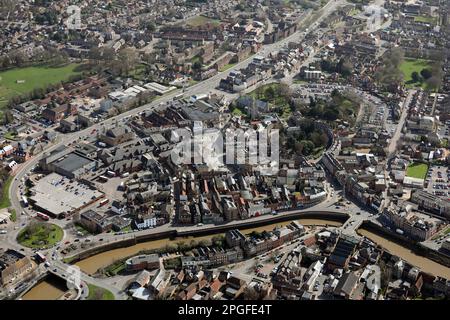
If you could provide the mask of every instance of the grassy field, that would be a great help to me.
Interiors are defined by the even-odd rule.
[[[280,84],[276,83],[269,84],[263,85],[248,94],[254,98],[255,98],[269,103],[279,108],[279,114],[283,119],[287,119],[292,113],[289,106],[289,102],[287,98],[280,93]],[[273,95],[268,93],[272,91]]]
[[[223,72],[231,68],[237,64],[235,63],[230,63],[226,65],[221,68],[220,68],[219,72]]]
[[[216,19],[212,19],[207,17],[201,16],[197,16],[191,18],[186,21],[186,24],[193,27],[197,27],[205,25],[209,23],[213,25],[219,25],[220,23],[220,21]]]
[[[9,176],[2,188],[2,196],[0,202],[0,209],[2,209],[10,207],[11,205],[9,197],[9,189],[11,184],[13,180],[13,176]]]
[[[17,134],[16,136],[13,132],[8,132],[4,134],[4,138],[10,140],[18,140],[17,138]]]
[[[1,72],[0,73],[0,108],[4,107],[8,101],[13,96],[31,92],[34,88],[44,88],[51,84],[55,84],[64,80],[67,80],[70,76],[80,73],[74,70],[79,64],[70,64],[62,67],[49,67],[41,66],[35,67],[17,68]],[[23,83],[19,83],[16,81],[24,81]]]
[[[62,240],[64,233],[62,229],[58,226],[50,223],[38,222],[40,223],[33,223],[21,230],[17,237],[17,241],[22,245],[31,248],[48,248],[52,246],[58,242]]]
[[[235,107],[232,111],[232,114],[236,116],[241,116],[245,114],[240,110],[241,109],[236,108]]]
[[[11,212],[10,219],[12,222],[16,222],[17,220],[17,214],[15,209],[12,209]]]
[[[116,263],[114,263],[106,268],[105,267],[104,273],[108,276],[115,276],[119,273],[125,270],[126,266],[125,264],[125,260],[121,260]]]
[[[425,179],[428,169],[428,165],[427,164],[419,163],[412,163],[412,164],[408,166],[406,172],[406,176],[411,177],[422,179]]]
[[[420,76],[420,72],[424,69],[431,66],[428,60],[420,59],[405,59],[401,65],[400,64],[400,69],[403,73],[404,77],[404,81],[411,86],[420,86],[420,84],[418,83],[411,83],[412,81],[412,76],[411,76],[413,72],[418,72]],[[424,83],[421,84],[424,85]]]
[[[437,19],[435,17],[425,16],[416,16],[414,19],[414,21],[418,22],[422,22],[431,24],[435,24]]]
[[[82,225],[76,223],[75,226],[76,231],[81,233],[84,236],[94,234],[89,231],[90,230],[85,229]]]
[[[138,80],[145,80],[145,65],[141,64],[139,64],[131,71],[130,71],[129,75],[135,79]]]
[[[90,284],[88,284],[89,294],[87,298],[87,300],[115,300],[113,293],[106,289]]]

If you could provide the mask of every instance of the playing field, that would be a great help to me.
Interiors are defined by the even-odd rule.
[[[213,25],[219,25],[220,21],[216,19],[212,19],[207,17],[201,16],[196,16],[187,20],[186,23],[187,24],[193,27],[197,27],[205,25],[209,23]]]
[[[425,179],[428,170],[428,166],[427,164],[419,163],[411,163],[407,168],[406,172],[406,176],[415,178],[424,179]]]
[[[436,24],[437,19],[436,17],[424,16],[416,16],[414,19],[414,21],[418,22],[422,22],[432,24]]]
[[[405,59],[401,65],[400,64],[400,69],[403,73],[405,82],[409,82],[412,81],[412,76],[410,75],[414,72],[418,72],[420,76],[420,72],[425,68],[430,67],[430,64],[428,60],[420,59]]]
[[[71,64],[61,67],[46,67],[42,66],[38,67],[31,67],[11,69],[0,73],[0,108],[4,107],[7,103],[9,99],[15,95],[18,95],[31,92],[34,88],[44,88],[51,84],[55,84],[61,81],[66,80],[72,75],[78,74],[75,69],[79,64]]]

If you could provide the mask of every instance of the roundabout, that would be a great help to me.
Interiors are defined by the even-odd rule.
[[[20,231],[17,237],[17,242],[23,246],[34,249],[46,249],[50,248],[59,242],[63,239],[64,233],[62,228],[54,224],[42,222],[33,222]]]

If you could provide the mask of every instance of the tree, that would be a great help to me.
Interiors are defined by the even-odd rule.
[[[295,153],[299,155],[303,155],[303,153],[304,145],[300,142],[295,142],[294,147]]]
[[[10,110],[6,110],[4,113],[4,120],[5,124],[9,124],[14,122],[14,117],[11,111]]]
[[[279,92],[281,96],[285,98],[285,100],[289,101],[290,100],[292,96],[292,91],[288,84],[283,83],[279,85]]]
[[[150,32],[154,32],[156,30],[156,26],[154,22],[152,21],[148,21],[144,20],[142,21],[141,22],[141,27],[145,29]]]
[[[416,83],[416,82],[420,82],[421,80],[421,78],[418,72],[415,71],[411,73],[411,75],[412,81]]]
[[[134,48],[127,47],[119,51],[118,55],[119,65],[118,65],[122,75],[128,75],[130,71],[134,69],[136,66],[139,60],[139,56],[137,52]]]
[[[341,58],[339,62],[336,67],[336,71],[341,74],[345,77],[350,76],[352,72],[352,66],[345,58]]]
[[[400,48],[396,47],[386,52],[383,58],[382,65],[378,70],[375,75],[375,77],[379,83],[388,88],[393,89],[399,85],[403,82],[403,74],[401,70],[400,71],[400,66],[404,60],[404,51]]]
[[[427,79],[426,83],[427,89],[431,91],[438,90],[442,82],[442,78],[437,76],[433,76],[428,79]]]
[[[197,71],[201,69],[202,67],[202,63],[199,61],[195,61],[192,65],[192,69],[194,70],[198,70]]]
[[[420,71],[421,76],[426,80],[432,77],[433,76],[432,71],[426,68],[425,68]]]
[[[24,66],[23,65],[26,60],[26,59],[25,55],[21,52],[15,52],[11,57],[12,60],[14,65],[18,67]]]
[[[443,76],[443,72],[442,67],[443,63],[444,62],[440,61],[439,62],[435,62],[431,67],[431,77],[426,80],[427,89],[432,91],[435,90],[439,90],[440,87],[442,82]]]
[[[11,61],[9,57],[7,56],[2,56],[4,57],[0,57],[0,68],[2,69],[6,69],[10,67],[11,65]]]
[[[303,142],[303,154],[306,155],[306,156],[311,154],[314,148],[314,145],[312,141],[306,140],[301,141],[302,144]]]
[[[273,100],[275,96],[275,92],[272,86],[269,86],[265,91],[265,98],[269,101]]]

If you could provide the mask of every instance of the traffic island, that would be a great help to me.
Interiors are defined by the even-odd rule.
[[[23,246],[35,249],[46,249],[51,247],[63,239],[64,232],[60,227],[54,224],[41,222],[33,222],[18,233],[17,239],[18,243]]]
[[[89,292],[87,297],[86,300],[115,300],[114,294],[110,291],[104,288],[96,286],[92,284],[88,284],[88,290]]]

